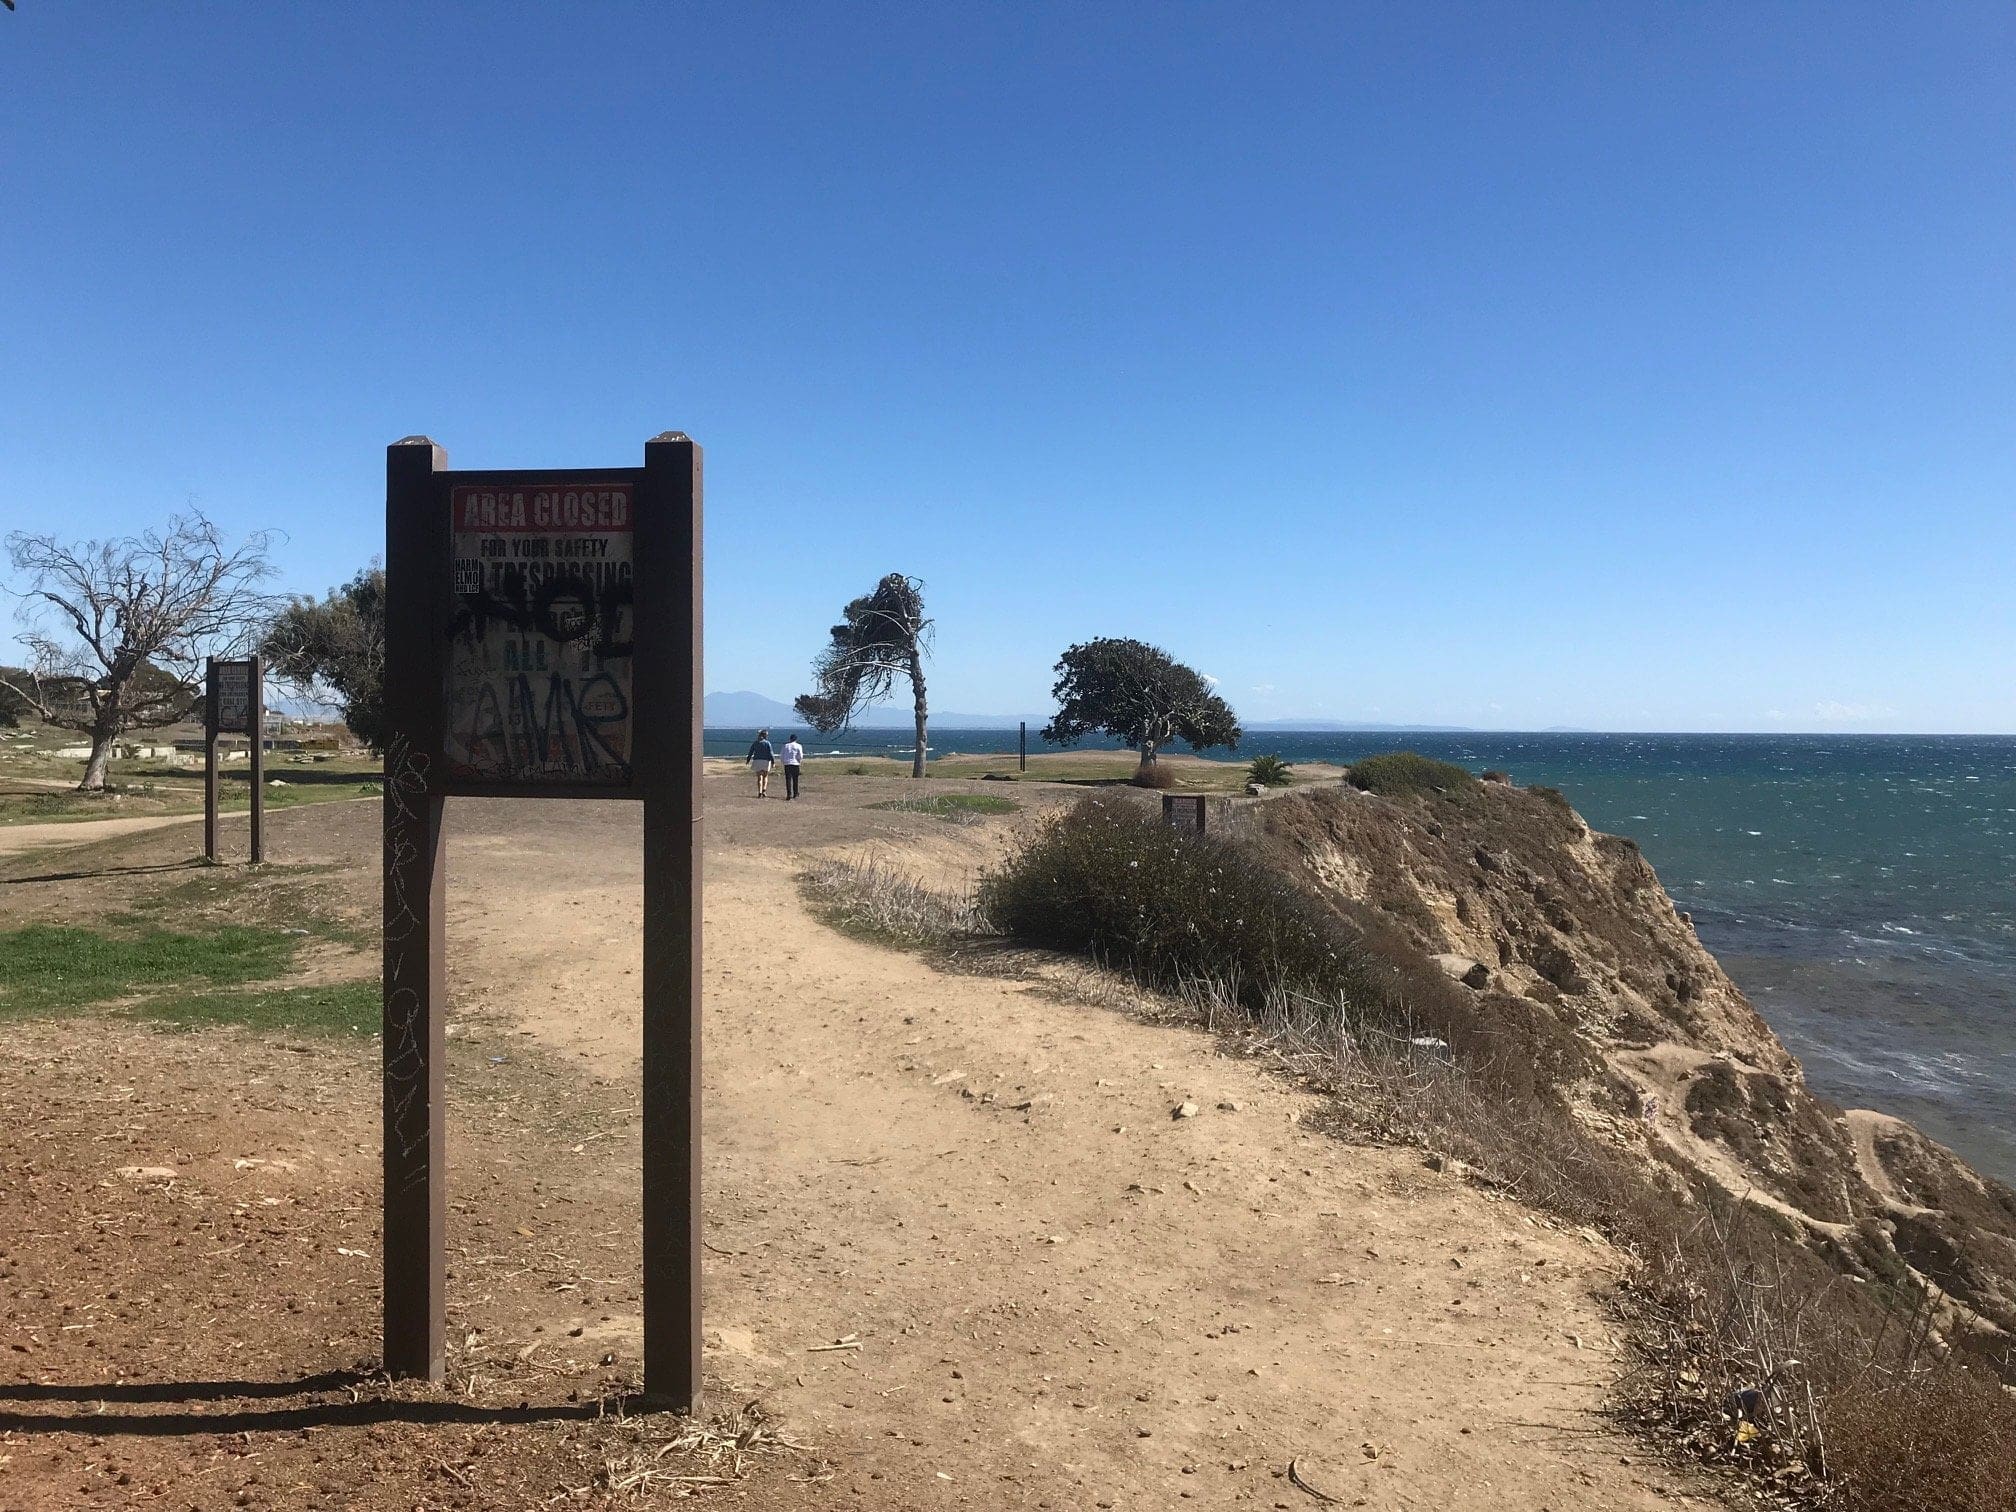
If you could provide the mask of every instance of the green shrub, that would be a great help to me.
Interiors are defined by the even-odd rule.
[[[1285,787],[1292,783],[1292,764],[1275,754],[1263,754],[1252,759],[1247,768],[1247,781],[1269,787]]]
[[[1263,1008],[1271,994],[1292,990],[1326,998],[1358,992],[1363,986],[1347,932],[1322,904],[1237,840],[1173,828],[1118,794],[1088,798],[1048,822],[1031,842],[981,882],[978,899],[980,915],[992,929],[1031,943],[1098,956],[1152,983],[1173,987],[1205,976],[1218,980],[1249,1010]]]
[[[1469,789],[1478,780],[1463,767],[1431,759],[1409,750],[1370,757],[1350,765],[1347,779],[1355,788],[1390,798],[1419,794],[1456,793]]]

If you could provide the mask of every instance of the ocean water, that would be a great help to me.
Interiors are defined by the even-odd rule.
[[[1559,788],[1596,828],[1636,839],[1706,943],[1804,1064],[1813,1090],[1837,1103],[1903,1115],[1989,1172],[2016,1183],[2016,737],[1342,733],[1254,731],[1240,752],[1336,762],[1401,748]],[[806,741],[808,751],[908,755],[902,733],[881,729]],[[1014,731],[933,731],[933,753],[1013,750]],[[708,731],[709,754],[741,755],[753,731]]]

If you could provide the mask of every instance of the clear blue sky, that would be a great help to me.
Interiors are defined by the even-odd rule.
[[[1,525],[122,533],[194,500],[233,529],[280,525],[286,585],[319,591],[380,550],[384,444],[425,431],[461,466],[629,464],[658,429],[688,429],[709,451],[709,685],[791,696],[840,604],[891,569],[923,576],[940,626],[933,701],[947,710],[1042,712],[1058,650],[1100,633],[1148,637],[1216,677],[1241,713],[1530,727],[2016,731],[2016,12],[2005,4],[1443,5],[76,4],[28,0],[0,19]]]

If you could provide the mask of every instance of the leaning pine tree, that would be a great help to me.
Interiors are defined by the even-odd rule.
[[[1056,664],[1057,680],[1052,690],[1059,710],[1042,732],[1045,741],[1067,747],[1087,734],[1106,733],[1141,753],[1137,780],[1144,780],[1162,747],[1179,737],[1197,750],[1221,745],[1234,751],[1243,733],[1232,708],[1214,692],[1204,676],[1152,645],[1133,639],[1102,638],[1070,647]]]
[[[842,622],[832,627],[829,644],[814,661],[816,691],[796,697],[793,708],[817,731],[828,734],[851,722],[860,712],[889,695],[900,675],[908,678],[913,693],[915,736],[912,777],[923,778],[927,745],[927,704],[922,662],[929,649],[932,623],[924,614],[922,582],[894,572],[881,580],[873,591],[846,604]]]

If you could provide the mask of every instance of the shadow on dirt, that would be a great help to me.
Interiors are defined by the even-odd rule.
[[[207,864],[200,858],[190,858],[181,861],[151,865],[142,865],[47,873],[34,875],[0,878],[0,885],[16,885],[75,881],[117,876],[154,874],[188,870],[202,867]]]
[[[23,1384],[0,1385],[0,1403],[79,1403],[85,1410],[70,1412],[0,1411],[0,1432],[160,1436],[298,1431],[318,1427],[368,1426],[381,1423],[503,1425],[635,1415],[648,1411],[642,1397],[630,1396],[545,1404],[523,1402],[511,1407],[486,1407],[464,1402],[384,1395],[384,1376],[344,1369],[288,1381],[220,1381]],[[344,1393],[348,1399],[253,1407],[230,1406],[218,1411],[107,1412],[105,1404],[154,1405],[243,1402]]]

